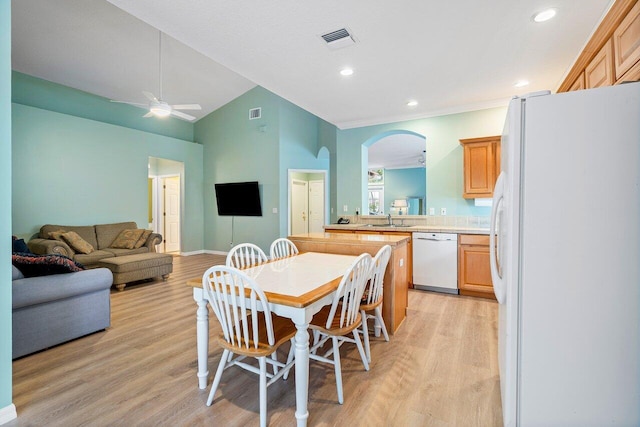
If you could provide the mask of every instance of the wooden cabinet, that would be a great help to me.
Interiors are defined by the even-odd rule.
[[[571,90],[585,89],[620,83],[627,81],[635,81],[640,80],[640,32],[640,2],[636,0],[616,0],[613,4],[592,36],[588,41],[563,82],[556,92],[565,92]]]
[[[413,260],[412,243],[412,233],[408,232],[404,232],[367,230],[357,230],[353,233],[360,234],[376,234],[381,235],[400,236],[408,238],[407,247],[407,259],[402,262],[406,262],[407,274],[406,280],[407,280],[407,288],[413,288],[413,284],[412,280],[413,274],[413,268],[412,264]],[[331,229],[331,233],[335,232]]]
[[[492,197],[494,185],[500,170],[500,136],[492,136],[490,137],[465,139],[461,139],[460,142],[463,147],[464,175],[464,185],[463,198],[485,198]]]
[[[489,236],[485,235],[470,235],[460,234],[458,241],[458,283],[460,294],[465,295],[495,299],[491,277],[489,258]]]
[[[585,76],[583,71],[579,76],[569,88],[568,91],[582,90],[585,89]]]
[[[407,285],[408,267],[407,240],[403,233],[383,233],[384,235],[371,236],[370,233],[335,233],[309,233],[294,235],[288,237],[297,247],[302,252],[319,252],[352,255],[359,255],[366,252],[374,256],[381,247],[387,244],[392,247],[392,254],[385,274],[383,286],[383,295],[382,314],[389,333],[394,335],[406,317],[408,304],[408,289]]]
[[[613,36],[613,41],[614,59],[616,79],[619,79],[640,60],[640,2],[638,2],[631,10],[616,29]]]
[[[584,71],[586,88],[595,88],[603,86],[609,86],[614,83],[613,56],[613,49],[612,42],[610,39],[601,49],[591,62],[587,66]]]

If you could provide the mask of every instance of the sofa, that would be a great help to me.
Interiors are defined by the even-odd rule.
[[[128,230],[145,231],[139,229],[134,221],[117,223],[93,225],[89,226],[71,226],[47,224],[42,226],[39,232],[27,242],[28,249],[35,254],[57,254],[64,255],[83,265],[88,268],[95,268],[100,266],[100,261],[107,258],[156,252],[156,245],[162,243],[162,235],[146,230],[141,237],[147,236],[143,242],[137,241],[133,245],[127,244],[115,245],[122,233]],[[73,232],[92,247],[86,249],[80,245],[73,246],[65,239],[64,232]]]
[[[110,289],[113,279],[111,271],[106,268],[97,268],[74,272],[33,277],[26,277],[14,264],[12,276],[12,316],[13,346],[12,355],[14,359],[95,332],[106,329],[110,326]]]

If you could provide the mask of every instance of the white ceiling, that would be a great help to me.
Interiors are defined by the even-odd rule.
[[[459,0],[451,1],[409,0],[402,2],[383,0],[330,0],[311,2],[296,0],[261,1],[185,0],[12,0],[12,57],[14,70],[112,99],[146,102],[140,91],[158,92],[158,29],[169,35],[163,42],[163,96],[168,103],[199,103],[204,107],[197,117],[206,115],[258,84],[338,127],[348,128],[438,115],[506,104],[511,95],[546,89],[555,90],[610,5],[610,0]],[[337,50],[329,49],[319,35],[345,27],[356,37],[356,45]],[[559,11],[554,20],[537,25],[530,19],[534,13],[552,5]],[[519,90],[512,86],[519,79],[528,79],[532,84]],[[338,73],[344,66],[352,67],[356,73],[346,78]],[[410,98],[420,102],[412,109],[405,105]]]

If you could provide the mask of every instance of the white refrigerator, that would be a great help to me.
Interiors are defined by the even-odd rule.
[[[536,93],[511,99],[501,142],[501,170],[494,193],[491,223],[491,270],[496,297],[499,303],[498,350],[504,426],[640,426],[640,82],[560,94]]]

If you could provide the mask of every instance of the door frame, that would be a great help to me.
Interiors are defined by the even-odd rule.
[[[153,176],[154,180],[155,204],[154,202],[154,232],[162,235],[163,239],[161,243],[158,247],[163,254],[165,251],[164,216],[160,213],[164,210],[164,193],[162,183],[165,178],[177,177],[180,181],[180,229],[178,238],[180,242],[180,252],[182,252],[182,241],[183,209],[182,209],[184,197],[184,192],[183,179],[181,174],[167,174],[163,175],[157,175]]]
[[[287,182],[288,193],[287,204],[287,234],[291,235],[291,217],[292,187],[293,173],[306,173],[321,174],[323,175],[324,189],[324,224],[328,225],[330,203],[329,202],[329,179],[327,170],[307,169],[288,169]]]

